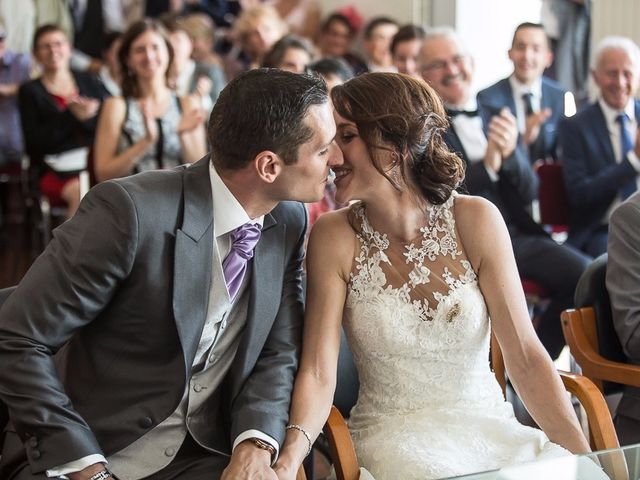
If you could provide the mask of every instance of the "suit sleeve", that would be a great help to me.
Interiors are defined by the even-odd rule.
[[[501,182],[507,182],[517,194],[523,205],[528,205],[538,197],[539,180],[530,163],[528,155],[520,139],[513,153],[503,161],[503,164],[499,174]]]
[[[93,321],[110,301],[119,285],[131,271],[137,245],[137,219],[132,201],[124,189],[114,181],[95,186],[83,200],[75,216],[55,231],[53,239],[0,311],[0,363],[11,368],[0,368],[0,399],[7,404],[12,424],[25,445],[32,472],[36,473],[91,454],[102,454],[100,447],[86,422],[74,408],[61,382],[53,357],[75,333]]]
[[[619,337],[624,351],[628,358],[635,363],[640,363],[640,204],[627,201],[619,206],[612,214],[609,225],[608,254],[606,281],[611,301],[614,326]]]
[[[296,234],[286,263],[279,309],[274,323],[254,368],[235,401],[231,414],[231,442],[247,430],[258,430],[267,434],[282,445],[284,438],[284,428],[288,419],[294,380],[298,366],[302,333],[303,299],[302,276],[302,263],[304,255],[304,241],[307,224],[306,210],[302,204],[297,204],[298,210],[296,217],[297,229],[291,224],[287,224],[287,229],[292,229]]]
[[[598,169],[596,173],[591,173],[588,168],[587,162],[595,153],[591,152],[585,136],[593,133],[585,130],[581,122],[572,117],[560,121],[558,128],[558,155],[563,164],[563,170],[568,198],[571,206],[586,209],[609,203],[617,194],[619,189],[638,174],[626,158],[621,163],[611,162]]]

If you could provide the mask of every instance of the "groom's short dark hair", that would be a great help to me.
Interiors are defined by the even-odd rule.
[[[299,147],[313,137],[313,131],[303,122],[310,107],[328,102],[328,91],[325,83],[320,77],[283,71],[276,69],[255,69],[241,75],[229,83],[221,93],[212,112],[209,123],[208,134],[214,164],[223,169],[235,169],[244,168],[260,151],[269,150],[280,156],[286,164],[294,164],[297,160]]]

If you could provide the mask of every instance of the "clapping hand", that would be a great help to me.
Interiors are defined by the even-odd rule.
[[[177,131],[179,135],[193,131],[194,129],[203,124],[205,117],[203,110],[198,108],[194,108],[184,112],[177,127]]]
[[[100,106],[100,101],[97,99],[80,96],[76,96],[69,101],[68,104],[69,111],[80,121],[86,121],[96,116]]]
[[[523,135],[524,140],[526,145],[530,145],[535,142],[539,135],[542,124],[550,117],[552,113],[548,107],[538,112],[535,112],[527,116],[525,122],[525,131]]]
[[[497,173],[501,169],[503,160],[511,154],[515,149],[517,142],[518,135],[517,126],[515,118],[506,107],[501,110],[499,114],[492,117],[489,125],[487,150],[485,154],[484,163],[485,167]]]
[[[196,87],[196,92],[201,98],[205,97],[209,95],[213,87],[213,83],[210,78],[204,76],[200,76],[197,80]]]

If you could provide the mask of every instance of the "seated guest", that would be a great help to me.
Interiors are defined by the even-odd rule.
[[[419,53],[425,33],[424,27],[409,24],[399,28],[398,32],[394,35],[390,47],[393,63],[398,72],[413,76],[420,79],[422,74],[418,71]]]
[[[239,63],[240,72],[261,66],[265,55],[278,40],[288,33],[288,27],[273,6],[265,5],[256,5],[243,11],[237,19],[234,25],[234,33],[238,41],[240,50],[228,53],[227,60],[234,60],[234,55]]]
[[[558,122],[564,117],[565,101],[565,90],[556,82],[543,76],[543,72],[553,61],[548,38],[542,25],[528,22],[521,24],[516,28],[508,55],[514,66],[512,75],[479,92],[478,97],[480,102],[499,109],[506,106],[516,118],[519,133],[528,149],[531,162],[556,156],[556,132]]]
[[[212,109],[219,94],[226,84],[226,80],[222,68],[216,64],[205,64],[192,59],[193,46],[192,41],[182,20],[170,17],[163,22],[168,31],[174,54],[171,70],[171,84],[181,98],[190,94],[194,94],[200,97],[203,110],[208,114]]]
[[[363,37],[363,47],[366,54],[368,71],[373,72],[395,72],[396,68],[394,67],[391,55],[390,47],[392,40],[398,29],[398,25],[396,21],[388,17],[374,17],[365,27]]]
[[[611,302],[614,325],[624,352],[631,363],[640,366],[640,193],[636,193],[618,206],[612,213],[609,224],[607,269],[606,274],[606,283]],[[636,387],[626,386],[621,400],[616,410],[615,421],[616,431],[621,445],[640,443],[640,388]]]
[[[222,63],[220,57],[214,52],[215,44],[215,26],[212,20],[208,15],[201,13],[194,13],[186,16],[181,19],[181,23],[191,39],[193,48],[191,57],[197,62],[209,65],[216,65],[222,68]]]
[[[26,150],[40,180],[39,184],[41,192],[52,199],[60,199],[67,203],[69,218],[76,211],[80,198],[80,187],[77,172],[62,171],[54,164],[45,162],[47,155],[60,154],[82,147],[88,147],[92,145],[96,129],[98,113],[102,102],[109,94],[97,78],[88,74],[70,70],[69,63],[72,49],[64,32],[54,25],[45,25],[37,28],[33,41],[33,51],[34,57],[42,67],[42,76],[22,85],[19,91],[19,105]]]
[[[341,84],[345,82],[354,76],[354,73],[350,66],[343,60],[339,58],[323,58],[309,65],[309,70],[319,74],[322,76],[330,90],[336,85]]]
[[[146,170],[174,167],[182,163],[191,163],[202,157],[207,149],[204,134],[204,116],[199,104],[199,99],[190,96],[180,97],[167,86],[173,54],[171,43],[163,26],[155,20],[145,20],[132,25],[124,35],[119,53],[119,60],[123,75],[122,87],[123,97],[112,97],[105,104],[100,117],[95,144],[95,173],[98,181],[124,176]]]
[[[6,31],[0,23],[0,168],[11,164],[20,165],[23,148],[23,142],[17,98],[18,90],[21,84],[28,80],[31,67],[30,56],[9,51],[6,47]]]
[[[323,58],[342,58],[353,69],[355,76],[367,71],[366,63],[357,55],[351,52],[357,32],[348,17],[340,13],[335,12],[329,15],[322,23],[317,43]]]
[[[571,216],[567,242],[595,257],[605,252],[607,248],[607,232],[609,215],[618,203],[637,190],[640,167],[640,144],[638,140],[638,120],[640,116],[640,102],[633,98],[640,82],[640,50],[634,42],[625,37],[605,37],[596,48],[592,62],[592,77],[599,90],[599,99],[576,115],[560,122],[558,132],[559,156],[562,163]]]
[[[270,68],[277,68],[295,73],[303,73],[313,58],[314,54],[313,46],[310,42],[303,38],[291,34],[285,36],[276,42],[271,49],[266,55],[263,62],[263,67]]]
[[[451,117],[450,127],[445,134],[445,140],[451,149],[460,155],[466,162],[465,186],[471,194],[485,197],[496,205],[502,214],[509,230],[517,266],[521,276],[539,284],[549,291],[550,303],[543,313],[537,328],[538,336],[552,358],[557,358],[565,344],[560,321],[560,313],[573,305],[573,296],[577,282],[591,260],[574,248],[556,243],[531,217],[528,208],[537,196],[537,179],[522,145],[518,143],[516,120],[506,107],[497,111],[475,99],[471,95],[473,63],[469,54],[453,30],[442,28],[427,32],[421,51],[421,70],[426,81],[439,93]]]
[[[223,90],[212,114],[209,139],[213,152],[191,167],[150,172],[97,185],[85,197],[76,216],[64,224],[0,310],[0,364],[13,368],[0,368],[0,400],[8,407],[10,423],[5,432],[0,464],[0,478],[18,480],[51,478],[77,480],[98,479],[251,480],[276,478],[271,466],[284,439],[293,382],[300,353],[303,305],[301,275],[306,218],[300,203],[320,199],[329,168],[343,162],[334,140],[336,130],[325,86],[319,79],[277,70],[255,70],[240,77]]]

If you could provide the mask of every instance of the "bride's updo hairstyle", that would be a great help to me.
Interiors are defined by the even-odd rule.
[[[387,73],[367,73],[354,78],[343,84],[333,88],[331,95],[335,109],[341,116],[355,124],[366,145],[374,166],[398,191],[401,187],[379,161],[378,151],[382,149],[396,153],[401,173],[406,185],[416,185],[420,195],[433,205],[439,205],[445,202],[464,179],[464,162],[455,154],[450,152],[442,137],[448,126],[443,105],[435,91],[423,81],[403,74]]]

